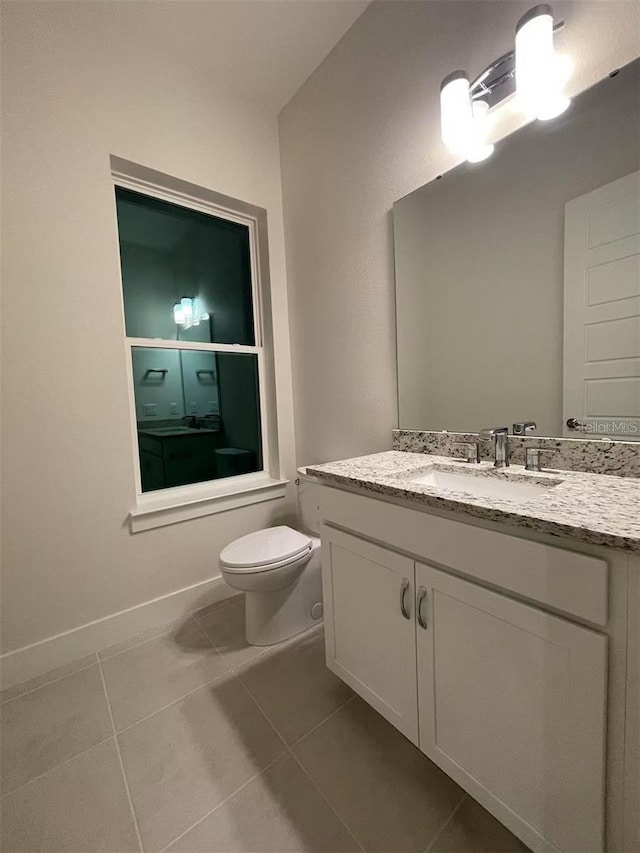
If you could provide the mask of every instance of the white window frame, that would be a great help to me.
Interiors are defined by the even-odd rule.
[[[269,276],[263,274],[260,260],[264,255],[258,241],[267,237],[260,233],[258,217],[247,210],[235,210],[227,203],[234,201],[223,196],[224,205],[194,194],[193,187],[166,176],[168,181],[160,183],[134,173],[151,172],[133,164],[123,172],[121,165],[124,161],[118,161],[119,168],[112,168],[113,189],[126,189],[182,207],[246,226],[249,232],[249,243],[255,344],[251,346],[128,337],[126,331],[122,270],[119,264],[121,297],[129,396],[133,465],[136,488],[136,505],[130,512],[130,527],[134,533],[251,504],[285,497],[288,480],[281,478],[277,442],[275,384],[272,353],[267,350],[271,335],[266,334],[265,326],[271,327],[271,317],[265,310],[265,303],[270,306],[270,299],[264,298]],[[263,467],[261,471],[242,475],[146,492],[142,490],[133,367],[133,348],[170,349],[256,355],[257,361]],[[203,196],[215,194],[203,190]],[[250,207],[239,202],[238,208]],[[177,184],[179,188],[171,188],[170,184]]]

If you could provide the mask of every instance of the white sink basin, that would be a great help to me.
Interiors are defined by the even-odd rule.
[[[523,502],[540,496],[559,483],[551,480],[548,485],[538,483],[493,476],[480,476],[472,474],[444,471],[432,469],[427,472],[412,476],[409,481],[432,488],[465,493],[480,498],[501,498],[509,500]]]

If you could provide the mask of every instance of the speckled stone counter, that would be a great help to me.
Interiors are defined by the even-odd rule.
[[[367,495],[406,500],[411,505],[459,513],[463,521],[465,516],[479,518],[597,545],[604,545],[640,553],[640,479],[553,469],[538,473],[526,472],[522,466],[512,465],[507,469],[495,469],[490,462],[473,465],[449,457],[399,451],[390,451],[321,465],[308,466],[308,471],[317,475],[321,483],[330,486],[345,486]],[[542,494],[526,500],[513,500],[504,496],[487,498],[461,491],[413,482],[411,478],[436,466],[436,470],[461,473],[476,477],[508,479],[552,486]]]

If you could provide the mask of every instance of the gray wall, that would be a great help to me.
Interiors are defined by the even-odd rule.
[[[512,0],[405,2],[373,2],[279,116],[290,313],[298,464],[311,463],[390,448],[390,431],[397,423],[393,253],[390,209],[396,200],[456,165],[440,144],[439,84],[444,76],[460,66],[478,74],[491,59],[512,47],[515,22],[532,3]],[[570,91],[577,92],[638,55],[639,6],[635,3],[597,2],[554,2],[554,12],[568,23],[558,38],[558,46],[575,62]],[[506,106],[496,133],[500,136],[522,123]]]
[[[562,435],[564,244],[564,203],[640,168],[640,62],[636,62],[612,79],[607,78],[578,97],[568,112],[553,122],[529,124],[502,142],[489,160],[479,164],[464,164],[402,200],[394,208],[398,336],[399,425],[403,428],[446,429],[465,432],[524,419],[535,420],[542,435]]]

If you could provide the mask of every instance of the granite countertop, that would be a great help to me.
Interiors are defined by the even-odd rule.
[[[308,472],[317,475],[321,483],[330,486],[346,486],[366,494],[405,500],[416,506],[452,511],[460,514],[538,531],[596,545],[604,545],[640,553],[640,479],[545,468],[543,472],[527,472],[522,466],[512,465],[506,469],[495,469],[490,461],[474,465],[448,457],[401,451],[390,451],[321,465],[307,466]],[[441,471],[461,473],[481,477],[553,486],[542,493],[522,501],[503,497],[484,497],[443,487],[413,482],[411,478],[427,471],[432,466]]]

